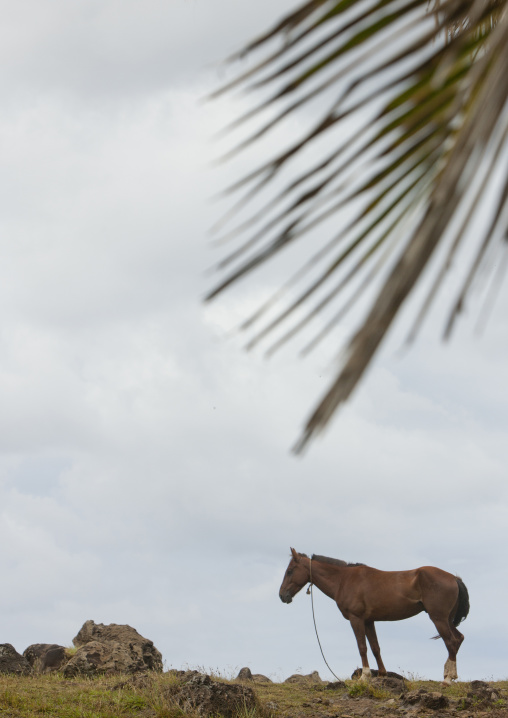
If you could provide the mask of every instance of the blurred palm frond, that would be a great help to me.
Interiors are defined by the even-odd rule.
[[[429,292],[415,321],[411,337],[415,334],[474,218],[483,217],[475,238],[475,252],[458,295],[451,308],[445,329],[448,336],[489,250],[507,243],[508,211],[508,0],[436,0],[432,7],[427,0],[309,0],[244,49],[238,56],[265,53],[255,65],[214,93],[215,97],[238,90],[259,94],[259,103],[227,128],[228,133],[250,122],[256,123],[254,131],[238,145],[237,151],[261,141],[289,118],[300,117],[301,134],[226,191],[240,196],[228,219],[253,201],[258,202],[252,214],[224,238],[236,244],[218,265],[223,277],[206,299],[211,299],[241,278],[307,237],[312,237],[305,262],[243,326],[254,332],[249,347],[285,326],[270,350],[274,350],[316,320],[318,331],[309,348],[332,331],[349,307],[378,279],[377,295],[348,343],[336,377],[308,421],[296,448],[300,451],[314,434],[323,428],[359,382],[398,313],[438,246],[446,245]],[[332,236],[319,235],[323,244],[316,246],[315,231],[335,217],[340,230]],[[348,287],[356,286],[338,312],[330,310],[339,295]],[[322,115],[314,122],[316,104],[320,103]],[[277,311],[283,296],[290,299]]]

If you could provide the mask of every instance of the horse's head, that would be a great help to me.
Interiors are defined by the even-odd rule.
[[[310,580],[309,575],[308,561],[303,560],[306,558],[304,554],[299,554],[291,547],[292,558],[286,570],[279,592],[279,596],[282,602],[287,603],[291,603],[293,598]]]

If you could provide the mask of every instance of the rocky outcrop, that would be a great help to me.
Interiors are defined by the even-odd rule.
[[[450,702],[447,696],[440,692],[429,692],[424,689],[419,689],[419,690],[408,692],[404,698],[404,703],[412,706],[417,705],[427,709],[436,710],[444,709],[448,707]]]
[[[252,674],[251,670],[247,667],[243,667],[239,672],[235,680],[247,682],[266,683],[272,683],[272,681],[267,677],[261,674]]]
[[[91,676],[102,673],[134,673],[152,671],[162,672],[163,667],[161,654],[155,647],[152,641],[143,637],[133,628],[127,625],[109,624],[111,625],[97,624],[89,619],[83,626],[73,640],[74,644],[78,649],[63,668],[64,677],[72,677],[82,675]]]
[[[26,675],[32,672],[31,666],[25,657],[17,652],[12,645],[8,643],[0,644],[0,673],[9,674]]]
[[[477,710],[485,710],[492,707],[500,701],[501,697],[498,691],[491,686],[487,682],[479,680],[472,680],[469,685],[469,689],[465,698],[463,698],[459,705],[460,709],[468,709],[473,707]]]
[[[202,674],[196,674],[183,682],[171,696],[172,700],[186,712],[196,713],[203,717],[220,715],[224,718],[233,718],[239,714],[247,715],[257,709],[257,701],[253,689],[247,686],[214,681],[210,676]]]
[[[295,683],[306,684],[310,683],[319,684],[323,684],[324,682],[320,677],[318,672],[316,671],[306,675],[294,674],[285,680],[284,683]]]
[[[382,690],[385,690],[395,694],[399,694],[404,692],[406,688],[405,682],[403,678],[398,678],[391,676],[378,676],[371,679],[371,685]]]
[[[26,659],[35,673],[46,673],[60,670],[65,663],[69,660],[65,647],[55,644],[32,644],[24,650],[23,655]]]
[[[98,674],[104,673],[111,674],[116,672],[121,673],[130,671],[123,669],[130,661],[130,656],[120,644],[110,642],[106,644],[94,641],[90,641],[89,643],[82,647],[72,656],[63,669],[63,673],[66,678],[71,678],[77,676],[85,676],[92,677]]]

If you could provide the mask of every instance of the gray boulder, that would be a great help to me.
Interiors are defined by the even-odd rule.
[[[252,674],[250,668],[244,666],[239,672],[235,680],[241,681],[261,683],[272,683],[272,681],[267,677],[261,674]]]
[[[253,689],[247,686],[220,682],[212,680],[210,676],[202,674],[196,674],[183,683],[176,692],[171,694],[172,700],[186,712],[195,713],[201,716],[221,716],[225,718],[234,718],[240,714],[245,715],[253,714],[257,707],[257,701]]]
[[[77,675],[84,675],[91,676],[103,673],[136,673],[150,671],[162,672],[163,668],[161,654],[155,647],[152,641],[143,637],[132,626],[112,624],[108,625],[94,623],[90,619],[83,626],[73,640],[77,650],[64,667],[63,672],[65,677],[73,677]]]
[[[67,652],[65,647],[55,644],[33,644],[26,648],[23,654],[35,673],[47,673],[60,670],[69,659]]]
[[[422,696],[421,704],[423,707],[435,710],[445,709],[449,707],[449,698],[440,692],[430,692]]]
[[[429,692],[424,689],[419,689],[405,694],[404,699],[405,704],[414,705],[418,704],[424,708],[435,710],[445,709],[445,708],[449,707],[450,702],[447,696],[440,692]]]
[[[473,680],[470,683],[466,698],[463,701],[463,707],[468,708],[474,706],[476,710],[485,709],[491,707],[493,703],[496,703],[501,700],[501,697],[497,690],[484,681],[478,680]]]
[[[26,675],[31,673],[31,667],[26,658],[17,652],[12,645],[8,643],[0,644],[0,674],[9,674]]]
[[[317,684],[323,684],[324,682],[320,677],[318,672],[316,671],[306,675],[294,674],[287,678],[283,683],[295,683],[306,684],[310,683]]]
[[[403,678],[398,678],[389,676],[373,677],[370,684],[380,689],[389,691],[393,693],[399,694],[405,692],[405,682]]]

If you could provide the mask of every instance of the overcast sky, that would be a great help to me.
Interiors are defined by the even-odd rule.
[[[471,609],[457,666],[461,679],[507,678],[505,599],[508,589],[505,552],[508,531],[507,458],[508,344],[503,316],[508,296],[504,288],[481,340],[474,334],[474,321],[464,321],[450,346],[438,343],[442,324],[434,316],[413,349],[402,352],[403,331],[395,329],[361,388],[324,437],[300,460],[289,453],[305,417],[333,374],[336,342],[303,363],[291,348],[267,363],[260,353],[245,353],[230,331],[265,292],[262,275],[206,310],[200,300],[211,284],[204,271],[216,260],[207,231],[221,211],[209,198],[237,176],[238,166],[210,169],[218,150],[211,137],[231,118],[230,102],[204,104],[200,100],[224,78],[216,64],[292,6],[291,0],[240,3],[233,0],[46,0],[2,1],[0,113],[0,576],[0,642],[11,642],[20,652],[36,641],[69,645],[84,621],[128,623],[156,643],[168,667],[201,667],[232,675],[245,665],[280,681],[294,672],[317,670],[328,679],[313,630],[310,599],[302,592],[289,607],[279,601],[278,590],[292,547],[393,570],[431,564],[461,575],[470,591]],[[378,626],[386,668],[439,680],[447,653],[425,613],[409,621]],[[347,677],[360,662],[353,633],[330,600],[315,593],[317,620],[326,657],[337,675]]]

